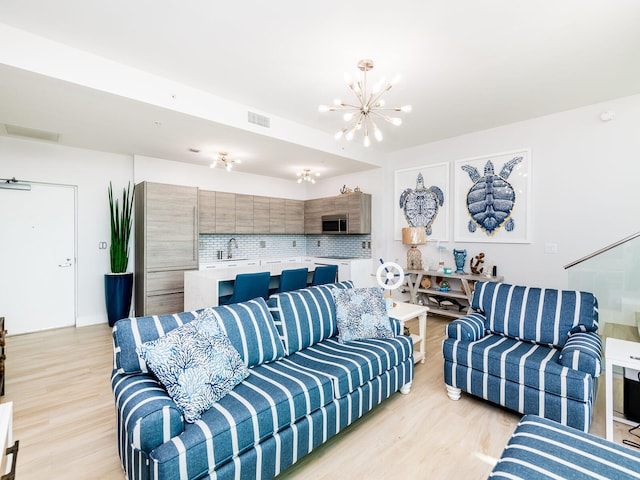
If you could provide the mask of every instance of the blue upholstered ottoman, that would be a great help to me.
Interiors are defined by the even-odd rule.
[[[528,480],[549,479],[578,479],[589,478],[612,479],[640,479],[640,451],[635,451],[630,449],[547,419],[532,415],[526,415],[519,423],[489,478],[494,479],[524,479]]]

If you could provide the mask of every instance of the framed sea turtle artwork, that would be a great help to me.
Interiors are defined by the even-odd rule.
[[[531,154],[530,149],[517,150],[455,161],[454,166],[454,241],[463,242],[508,243],[531,243]]]
[[[448,241],[450,223],[449,223],[451,203],[450,196],[449,163],[441,163],[410,168],[395,171],[394,199],[393,203],[394,215],[394,240],[401,240],[403,227],[424,227],[427,235],[427,240],[440,241]]]

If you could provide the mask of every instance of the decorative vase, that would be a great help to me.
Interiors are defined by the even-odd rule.
[[[113,326],[117,320],[128,317],[131,305],[133,285],[133,273],[113,273],[105,274],[105,301],[109,326]]]
[[[465,248],[464,250],[453,249],[453,253],[455,261],[456,267],[455,273],[461,274],[464,273],[464,266],[466,259],[467,252]]]

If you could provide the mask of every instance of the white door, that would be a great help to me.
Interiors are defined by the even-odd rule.
[[[10,335],[75,325],[75,188],[67,186],[32,184],[30,191],[0,189],[0,316],[5,316],[5,327]]]

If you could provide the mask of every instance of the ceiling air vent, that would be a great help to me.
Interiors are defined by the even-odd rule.
[[[58,143],[60,136],[58,133],[28,128],[9,124],[4,125],[7,135],[38,140],[41,140]]]
[[[270,128],[270,118],[250,111],[248,113],[248,122],[254,124],[267,128]]]

